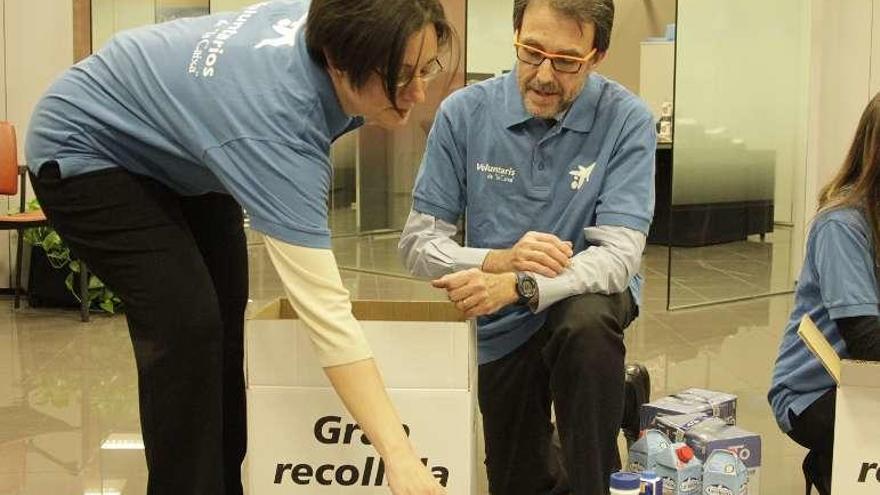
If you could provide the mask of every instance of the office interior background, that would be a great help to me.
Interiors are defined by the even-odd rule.
[[[793,287],[802,262],[805,233],[815,208],[818,190],[840,164],[864,104],[880,89],[880,0],[618,0],[610,52],[598,70],[646,99],[658,120],[665,102],[674,108],[673,140],[658,144],[656,214],[642,266],[647,285],[641,316],[627,331],[628,360],[644,363],[651,373],[654,397],[694,386],[738,394],[740,425],[763,436],[762,492],[793,495],[803,488],[799,465],[804,452],[778,431],[765,398],[780,336],[791,308]],[[47,308],[13,309],[11,300],[0,300],[0,494],[143,494],[147,472],[139,446],[135,371],[124,317],[96,315],[82,325],[76,312]],[[407,127],[391,132],[367,126],[336,141],[332,153],[335,170],[330,200],[334,250],[353,298],[439,300],[445,295],[409,275],[399,261],[396,244],[411,203],[410,193],[436,107],[448,91],[513,69],[511,0],[443,0],[463,43],[460,62],[430,88],[429,102],[415,110]],[[252,2],[231,0],[0,0],[0,118],[18,127],[20,159],[24,162],[22,141],[32,107],[49,83],[65,68],[102,45],[116,31],[178,17],[239,8]],[[257,234],[249,235],[252,305],[284,295]],[[0,277],[10,283],[16,244],[15,232],[0,232]],[[18,197],[2,197],[0,208],[17,209]]]

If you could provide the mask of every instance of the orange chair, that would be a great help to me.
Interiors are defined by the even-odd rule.
[[[23,239],[22,233],[24,229],[49,225],[42,210],[26,211],[26,187],[27,167],[18,165],[15,130],[11,123],[0,120],[0,195],[14,196],[20,191],[19,213],[0,215],[0,230],[17,230],[17,244],[15,268],[14,307],[19,308],[22,291],[21,278],[22,269]],[[85,264],[81,262],[80,279],[81,321],[88,321],[89,317],[88,280],[88,274]]]

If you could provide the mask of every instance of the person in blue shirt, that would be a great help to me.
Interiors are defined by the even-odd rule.
[[[457,91],[443,102],[432,128],[413,194],[413,206],[399,244],[406,267],[420,276],[431,277],[468,316],[478,317],[479,403],[483,417],[490,493],[499,495],[550,493],[607,494],[609,475],[621,465],[616,443],[624,410],[624,330],[637,315],[641,280],[638,269],[653,214],[655,138],[653,117],[645,104],[622,86],[594,72],[608,50],[614,12],[612,0],[517,0],[514,4],[514,48],[518,61],[513,72]],[[552,448],[551,402],[555,411],[564,462],[556,464]],[[465,247],[453,240],[463,219]]]
[[[780,428],[796,442],[809,450],[802,465],[808,492],[814,484],[821,495],[830,495],[836,392],[835,382],[798,336],[797,329],[803,316],[808,315],[842,358],[880,361],[880,329],[877,269],[880,264],[880,252],[876,244],[880,235],[880,106],[880,93],[867,104],[846,159],[837,174],[820,192],[818,210],[808,233],[805,259],[797,284],[794,307],[783,335],[768,397]]]
[[[326,208],[331,175],[329,146],[337,138],[369,121],[388,128],[404,125],[413,107],[425,100],[425,86],[442,68],[438,57],[449,49],[453,34],[439,0],[317,0],[260,2],[239,11],[181,20],[119,33],[101,50],[69,69],[50,87],[35,108],[25,144],[34,189],[49,220],[70,247],[124,302],[138,371],[140,412],[151,495],[242,494],[240,470],[246,447],[245,396],[243,370],[243,316],[248,294],[247,253],[241,208],[247,211],[251,227],[265,235],[265,245],[297,313],[309,328],[318,357],[336,391],[385,462],[387,479],[394,494],[438,494],[444,491],[417,456],[388,397],[361,330],[354,318],[331,250]]]

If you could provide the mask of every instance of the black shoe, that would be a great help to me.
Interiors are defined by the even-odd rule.
[[[648,371],[643,365],[636,363],[631,363],[626,365],[625,370],[625,404],[623,420],[621,427],[627,441],[627,448],[631,447],[634,442],[638,440],[640,431],[640,411],[641,405],[650,401],[650,377]]]
[[[811,450],[807,453],[802,464],[802,469],[805,480],[805,495],[811,495],[812,491],[812,487],[815,487],[819,495],[830,495],[831,491],[831,487],[830,472],[825,472],[830,470],[830,463],[822,459],[816,452]]]

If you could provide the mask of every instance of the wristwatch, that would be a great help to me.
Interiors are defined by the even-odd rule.
[[[538,293],[538,286],[534,277],[530,274],[526,272],[516,272],[516,291],[519,297],[517,303],[520,305],[530,305],[533,301],[537,301]]]

